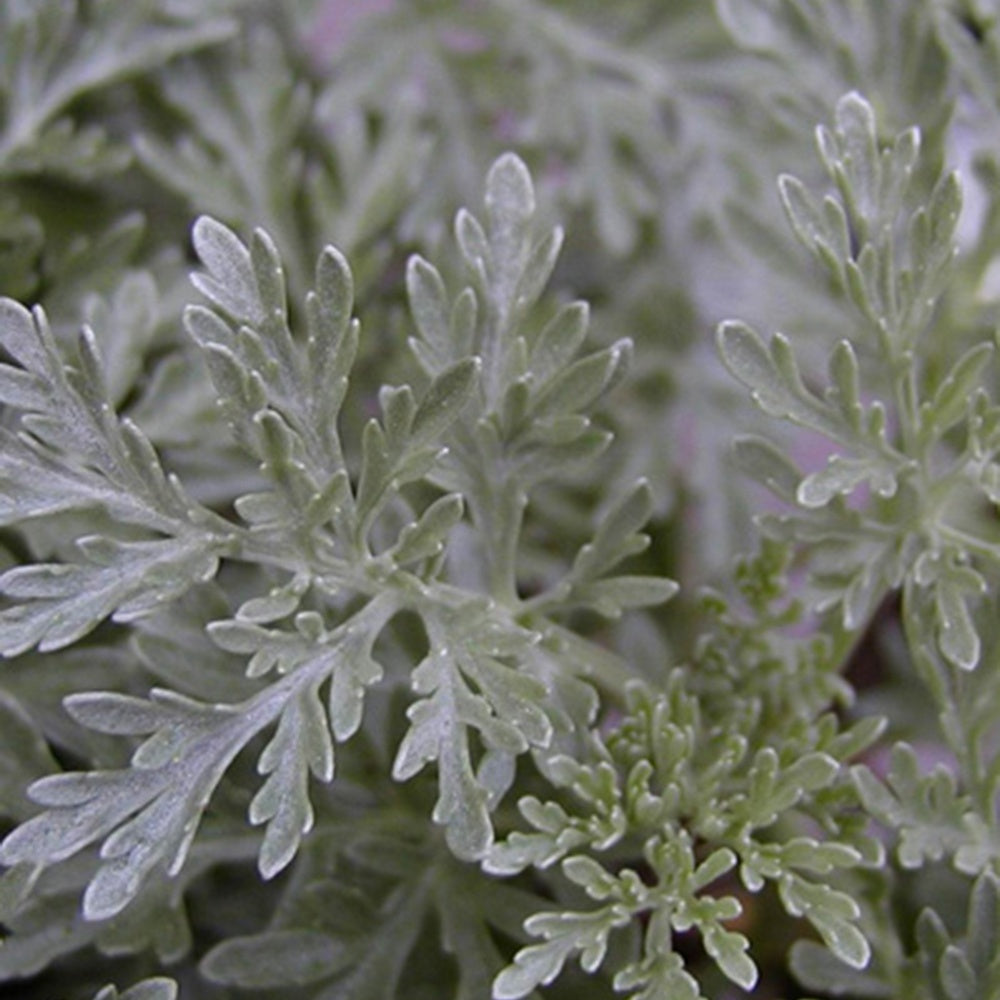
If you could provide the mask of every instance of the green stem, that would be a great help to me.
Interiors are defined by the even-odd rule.
[[[527,497],[516,481],[496,485],[489,517],[491,543],[487,548],[488,568],[488,583],[491,595],[497,601],[509,607],[514,607],[519,603],[516,568],[520,537]]]

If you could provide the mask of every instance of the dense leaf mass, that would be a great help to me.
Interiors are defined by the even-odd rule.
[[[1000,529],[1000,416],[995,353],[1000,301],[1000,9],[995,0],[478,0],[278,0],[6,0],[0,15],[0,996],[29,1000],[412,1000],[842,998],[978,1000],[1000,996]]]

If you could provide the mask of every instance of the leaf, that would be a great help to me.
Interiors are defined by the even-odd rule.
[[[408,449],[413,413],[399,425],[406,388],[385,397],[395,399],[391,441],[378,443],[378,430],[366,431],[357,505],[352,497],[337,422],[358,348],[359,326],[352,318],[354,280],[345,258],[333,247],[324,248],[315,267],[315,290],[305,295],[305,341],[292,330],[282,260],[272,240],[259,229],[246,247],[230,229],[207,218],[197,223],[196,244],[209,271],[198,279],[200,288],[220,310],[190,306],[184,313],[185,327],[203,351],[226,418],[238,444],[261,462],[261,469],[277,489],[270,513],[256,516],[258,522],[282,522],[290,530],[304,522],[313,534],[328,522],[353,552],[386,498],[394,474],[401,483],[423,476],[438,450]],[[432,436],[458,403],[465,366],[438,388],[451,391],[430,402],[436,424],[426,411],[421,412]]]
[[[314,814],[309,798],[308,777],[310,772],[322,782],[331,782],[334,772],[334,756],[328,719],[318,694],[318,684],[301,688],[283,710],[275,735],[265,748],[258,761],[258,771],[269,776],[250,803],[249,820],[254,824],[267,824],[259,855],[258,866],[263,878],[270,879],[287,866],[297,853],[301,839],[313,826]]]
[[[254,989],[301,987],[324,981],[354,964],[362,953],[362,941],[337,940],[319,931],[299,929],[265,931],[259,934],[230,938],[215,946],[201,961],[199,969],[210,981],[225,985]]]
[[[411,724],[398,749],[392,772],[396,781],[408,780],[432,760],[438,763],[439,794],[433,813],[434,821],[445,826],[448,844],[460,859],[482,858],[492,842],[493,832],[489,817],[490,791],[473,770],[467,730],[476,729],[486,748],[509,755],[523,754],[532,746],[547,746],[554,730],[542,704],[544,686],[534,678],[503,662],[500,657],[523,656],[533,643],[535,637],[516,627],[492,628],[475,612],[445,623],[435,619],[427,622],[433,648],[413,673],[413,687],[423,697],[406,711]]]
[[[462,518],[464,507],[462,495],[453,493],[439,498],[423,511],[419,519],[403,528],[396,543],[389,552],[394,563],[401,566],[438,555],[446,543],[447,536]]]
[[[610,432],[592,427],[588,421],[582,427],[578,424],[573,425],[573,432],[569,440],[552,442],[547,441],[552,423],[532,424],[527,440],[515,454],[517,478],[528,488],[563,477],[573,476],[593,468],[595,463],[611,444],[613,436]]]
[[[977,878],[969,898],[966,950],[970,964],[980,974],[996,962],[1000,940],[1000,885],[995,875],[987,871]]]
[[[433,151],[435,141],[425,131],[415,109],[406,102],[390,110],[384,126],[373,133],[360,107],[353,106],[334,116],[329,127],[338,156],[338,176],[330,181],[337,189],[331,200],[331,220],[321,231],[338,233],[338,237],[348,249],[363,248],[397,224],[416,199],[419,184],[424,180],[428,162]]]
[[[981,642],[969,608],[969,602],[986,593],[988,586],[983,576],[967,562],[962,554],[954,551],[939,552],[929,548],[919,556],[913,568],[913,579],[919,586],[929,588],[933,595],[939,650],[949,662],[963,670],[973,670],[980,660]]]
[[[63,114],[83,97],[115,83],[152,70],[178,56],[231,38],[236,25],[230,19],[203,17],[188,25],[173,19],[151,17],[148,8],[137,7],[122,13],[102,4],[82,18],[76,4],[52,5],[27,5],[11,17],[12,24],[4,30],[13,44],[3,39],[0,58],[9,67],[3,82],[6,125],[0,135],[0,174],[57,173],[82,181],[119,168],[128,160],[120,149],[107,154],[102,131],[92,127],[79,133]],[[16,88],[7,81],[18,81]]]
[[[801,478],[799,469],[784,452],[766,439],[758,437],[737,437],[734,442],[734,457],[740,470],[769,489],[778,497],[790,503],[795,502]]]
[[[960,1000],[973,1000],[980,995],[977,987],[976,976],[966,958],[957,947],[952,946],[946,950],[941,960],[940,971],[941,983],[944,988],[946,996]]]
[[[539,833],[526,833],[516,830],[509,833],[505,840],[491,844],[481,864],[485,872],[503,875],[515,874],[529,867],[548,868],[575,848],[590,842],[590,831],[585,830],[582,824],[572,818],[557,802],[543,803],[533,796],[523,796],[518,803],[518,807],[524,817]],[[624,827],[624,817],[619,817],[620,822]]]
[[[877,144],[875,115],[871,106],[860,94],[852,91],[838,100],[835,112],[835,118],[840,157],[835,161],[828,152],[823,156],[832,173],[835,167],[842,164],[848,180],[852,197],[858,204],[859,210],[865,218],[871,218],[875,214],[881,179],[881,161]],[[821,155],[829,147],[821,144]]]
[[[899,834],[899,861],[905,869],[917,869],[926,861],[936,861],[960,849],[968,839],[961,818],[971,809],[967,797],[959,793],[953,775],[943,766],[939,765],[926,775],[921,774],[916,752],[908,744],[898,743],[893,748],[886,784],[882,783],[869,769],[859,765],[852,768],[852,777],[865,807],[874,817]]]
[[[59,359],[43,325],[38,322],[38,315],[32,313],[19,303],[9,298],[0,298],[0,339],[5,351],[28,371],[43,377],[49,374],[59,363]]]
[[[340,651],[342,658],[331,680],[328,706],[331,726],[337,741],[345,741],[355,734],[361,725],[365,690],[382,679],[383,669],[373,655],[373,647],[380,629],[377,617],[374,625],[366,629],[362,627],[348,627]]]
[[[435,822],[445,825],[449,845],[459,858],[476,859],[486,851],[492,841],[492,827],[489,819],[486,790],[476,782],[463,730],[467,724],[484,723],[489,717],[483,705],[462,686],[456,691],[442,679],[441,694],[413,705],[407,713],[411,726],[399,747],[393,767],[393,778],[404,781],[420,770],[428,762],[437,760],[439,769],[439,793],[433,816]]]
[[[759,974],[756,965],[746,953],[749,946],[749,940],[740,933],[726,930],[717,924],[708,927],[703,936],[706,951],[728,978],[745,990],[751,991],[757,983]]]
[[[376,514],[386,492],[390,488],[394,464],[385,433],[376,420],[372,418],[365,426],[362,438],[362,450],[361,467],[356,494],[356,503],[359,518],[363,524],[369,524]]]
[[[950,575],[937,583],[935,590],[935,601],[940,624],[939,638],[941,651],[949,661],[962,669],[973,670],[979,662],[981,645],[980,640],[967,605],[968,594],[983,594],[986,590],[985,581],[978,579],[969,584],[963,579]]]
[[[196,220],[192,232],[194,247],[207,273],[196,273],[191,280],[202,293],[225,313],[239,321],[254,325],[262,323],[266,315],[251,262],[250,252],[229,228],[209,216],[201,216]]]
[[[42,867],[65,860],[99,839],[101,862],[84,892],[83,912],[87,920],[104,920],[121,912],[138,894],[154,870],[177,874],[188,856],[203,810],[230,763],[247,742],[280,715],[288,694],[279,688],[262,692],[241,706],[208,706],[168,692],[155,692],[150,702],[114,695],[87,696],[67,703],[85,719],[97,720],[117,732],[152,733],[135,751],[132,768],[58,774],[36,781],[29,790],[33,800],[49,808],[17,827],[0,845],[0,864],[13,865],[26,861]]]
[[[357,900],[337,891],[338,886],[321,883],[324,899],[333,900],[335,907],[352,903],[356,912],[349,914],[344,932],[336,933],[304,927],[273,928],[258,934],[232,938],[215,946],[202,960],[201,971],[211,980],[220,984],[251,988],[270,986],[284,990],[289,982],[301,986],[329,983],[319,994],[343,1000],[382,1000],[387,996],[395,996],[402,975],[422,929],[430,902],[427,881],[408,872],[409,879],[398,884],[377,908],[370,905],[365,894],[359,892]]]
[[[607,618],[616,619],[627,609],[659,605],[665,603],[675,595],[679,588],[674,581],[652,576],[617,576],[588,583],[572,588],[571,602],[580,607],[588,607]]]
[[[837,497],[851,494],[859,485],[868,484],[880,497],[889,498],[897,492],[897,481],[893,470],[884,463],[868,458],[854,459],[835,454],[829,459],[825,468],[804,478],[799,485],[796,494],[799,503],[806,507],[813,508],[825,506]]]
[[[362,438],[362,457],[356,499],[359,533],[367,532],[390,496],[403,484],[424,477],[446,451],[436,444],[448,426],[456,420],[472,394],[480,368],[479,359],[464,359],[449,367],[434,380],[414,410],[409,389],[381,393],[385,412],[382,426],[374,418],[366,423]]]
[[[478,220],[467,210],[463,208],[455,216],[455,237],[468,266],[484,285],[489,281],[486,271],[487,262],[493,257],[488,237]]]
[[[432,383],[418,405],[414,415],[408,447],[413,448],[424,445],[440,437],[445,430],[459,415],[472,396],[481,368],[480,359],[470,358],[458,362],[443,371]]]
[[[251,598],[244,602],[236,612],[237,619],[258,624],[266,624],[286,617],[296,610],[312,582],[308,574],[297,574],[283,586],[272,588],[266,596]]]
[[[835,842],[820,842],[810,837],[799,837],[788,841],[781,845],[778,852],[782,866],[792,868],[803,869],[820,874],[825,874],[836,868],[857,866],[861,860],[861,855],[858,850],[849,845]]]
[[[37,883],[41,871],[41,867],[26,861],[9,867],[0,877],[0,918],[6,926],[12,925],[19,911],[23,913],[25,905]],[[32,969],[22,968],[25,975],[45,965],[46,959],[43,955],[39,964]],[[9,947],[5,952],[5,960],[10,954]]]
[[[38,781],[31,788],[32,798],[55,807],[23,823],[5,838],[0,847],[0,863],[11,866],[27,861],[39,866],[57,862],[71,856],[91,842],[108,834],[134,812],[142,809],[163,790],[163,783],[149,780],[151,776],[135,771],[91,773],[58,775]],[[110,899],[100,899],[100,905],[87,904],[86,912],[98,916],[110,916],[125,906],[132,896],[124,894],[112,904]],[[154,861],[166,851],[168,845],[163,844]],[[144,858],[147,868],[153,863]]]
[[[638,531],[644,526],[652,511],[652,492],[646,480],[639,480],[600,521],[593,539],[581,548],[573,562],[572,579],[583,581],[599,578],[628,557],[643,551],[648,545],[648,537]]]
[[[551,983],[574,952],[582,952],[581,963],[585,971],[592,972],[599,966],[607,947],[608,936],[614,928],[623,926],[629,919],[628,911],[624,907],[611,905],[586,913],[539,913],[526,920],[526,929],[535,936],[545,938],[544,942],[523,948],[514,956],[514,961],[497,976],[493,984],[493,1000],[517,1000],[530,994],[536,987]]]
[[[38,307],[32,314],[16,303],[0,300],[0,344],[24,369],[0,364],[0,395],[6,389],[12,403],[27,408],[21,418],[22,432],[16,437],[6,430],[0,460],[10,478],[0,503],[2,516],[31,518],[60,511],[104,507],[121,520],[172,535],[187,528],[199,506],[185,494],[177,478],[167,476],[151,443],[130,420],[117,418],[108,396],[103,362],[94,332],[84,327],[78,339],[78,364],[65,363],[45,313]]]
[[[364,956],[338,983],[337,1000],[382,1000],[387,995],[395,994],[424,921],[429,902],[429,888],[423,880],[414,884],[401,886],[386,902],[374,931],[366,938]]]
[[[518,305],[522,310],[531,306],[540,298],[554,271],[563,243],[564,233],[560,227],[556,227],[533,244],[527,257],[521,281],[518,288]]]
[[[778,184],[782,205],[796,235],[802,244],[815,253],[834,275],[842,280],[843,261],[850,258],[849,229],[843,210],[834,199],[826,199],[820,206],[802,182],[791,175],[780,175]]]
[[[505,153],[494,162],[487,174],[484,199],[487,222],[485,229],[467,210],[460,210],[456,217],[455,236],[467,265],[491,306],[503,331],[532,304],[539,292],[540,271],[550,270],[559,241],[556,236],[534,243],[530,226],[536,210],[534,188],[528,168],[514,153]],[[502,370],[505,347],[494,355],[491,347],[483,357],[489,379]]]
[[[531,352],[530,370],[537,381],[543,383],[559,372],[576,356],[586,339],[589,323],[589,307],[584,302],[574,302],[560,308],[542,329],[537,338]]]
[[[535,202],[533,186],[530,174],[522,160],[514,154],[509,152],[500,156],[492,165],[487,175],[485,202],[492,229],[500,230],[514,226],[529,219],[535,213]]]
[[[949,372],[936,388],[930,400],[922,404],[920,416],[922,433],[927,437],[940,437],[961,420],[968,410],[970,398],[980,383],[983,371],[993,358],[994,348],[992,344],[983,342],[965,352],[954,364]]]
[[[479,1000],[490,996],[492,980],[504,965],[505,961],[494,939],[494,929],[516,940],[524,940],[523,922],[538,907],[538,897],[526,891],[488,879],[474,869],[450,860],[439,862],[435,874],[433,895],[436,913],[441,923],[441,939],[444,950],[452,956],[458,967],[458,983],[454,1000]]]
[[[147,271],[127,275],[109,300],[93,297],[87,300],[84,305],[88,326],[93,330],[101,348],[109,400],[115,407],[119,406],[134,387],[143,369],[146,355],[152,346],[157,330],[160,306],[155,282]]]
[[[306,305],[309,335],[308,344],[308,367],[312,374],[317,391],[322,384],[328,392],[338,378],[345,376],[353,357],[358,326],[351,318],[354,299],[354,280],[348,261],[335,247],[326,246],[318,258],[315,276],[315,290],[306,296]]]
[[[280,675],[295,674],[304,679],[312,676],[317,682],[330,678],[328,706],[331,727],[338,741],[345,741],[356,732],[361,723],[366,689],[380,680],[384,671],[372,655],[372,648],[385,624],[397,610],[396,595],[386,591],[332,631],[326,629],[320,617],[314,612],[302,612],[294,618],[295,632],[282,629],[265,629],[254,623],[233,619],[217,621],[209,625],[208,632],[214,642],[224,650],[251,656],[246,672],[252,677],[264,676],[274,669]],[[325,760],[325,750],[317,744],[317,761]],[[317,776],[327,774],[325,764],[319,767]]]
[[[42,652],[66,647],[95,628],[106,617],[125,623],[150,612],[183,593],[194,584],[214,577],[224,545],[215,537],[192,531],[187,537],[154,541],[120,542],[92,535],[78,542],[88,562],[76,564],[47,564],[12,568],[0,576],[0,592],[20,601],[0,612],[0,625],[4,633],[0,652],[10,657],[37,645]]]
[[[655,1000],[666,995],[673,1000],[704,1000],[697,981],[684,967],[684,960],[678,953],[672,952],[657,952],[643,960],[626,967],[616,974],[613,984],[616,991],[623,991],[642,987],[641,992],[633,994],[633,1000]]]
[[[106,986],[95,995],[94,1000],[176,1000],[178,993],[178,986],[174,980],[164,977],[156,977],[147,979],[135,984],[120,995],[114,986]]]
[[[240,46],[225,53],[222,73],[218,64],[203,60],[188,61],[183,71],[166,74],[158,81],[160,97],[174,117],[187,123],[181,143],[166,129],[167,142],[141,135],[137,150],[143,166],[162,188],[182,198],[193,211],[209,211],[232,224],[249,224],[270,218],[279,231],[292,223],[287,200],[279,201],[283,183],[305,183],[302,168],[301,132],[309,105],[304,88],[289,63],[289,53],[276,36],[273,24],[258,22],[250,32],[244,20]]]
[[[837,959],[832,953],[817,942],[806,940],[797,940],[792,946],[790,953],[790,962],[793,973],[807,988],[823,993],[828,992],[836,996],[855,996],[880,1000],[890,1000],[895,995],[892,986],[876,974],[859,970]]]
[[[581,887],[592,900],[603,901],[621,896],[621,886],[618,878],[591,857],[584,855],[573,855],[563,860],[561,869],[569,881]]]
[[[5,735],[0,745],[0,814],[11,819],[24,820],[35,811],[24,791],[34,780],[58,770],[58,765],[54,759],[41,729],[15,697],[0,689],[0,731]]]
[[[622,339],[608,349],[578,360],[557,374],[542,386],[532,401],[531,414],[536,419],[564,413],[577,412],[589,406],[610,389],[613,384],[620,380],[630,361],[632,349],[631,341]]]
[[[737,322],[726,322],[719,327],[717,337],[720,352],[726,366],[736,379],[750,389],[753,400],[768,415],[787,419],[819,431],[834,439],[838,437],[838,428],[825,405],[809,393],[803,382],[788,341],[780,334],[775,334],[768,347],[755,331],[745,324]]]
[[[735,567],[735,595],[608,627],[580,608],[609,616],[669,599],[676,584],[620,569],[656,535],[641,570],[686,562],[693,578],[718,576],[699,549],[718,532],[683,535],[701,498],[747,513],[738,491],[700,480],[735,413],[714,422],[689,454],[657,448],[665,410],[682,415],[691,394],[728,403],[699,368],[691,318],[705,311],[705,285],[657,263],[663,247],[689,249],[695,278],[730,230],[688,194],[761,191],[744,125],[771,125],[778,159],[837,49],[836,75],[878,78],[904,112],[917,78],[933,167],[950,149],[932,45],[912,46],[895,6],[720,3],[578,11],[570,4],[466,5],[449,28],[446,2],[399,6],[365,23],[330,72],[300,59],[303,31],[321,33],[312,1],[275,10],[243,0],[13,0],[0,8],[0,175],[72,154],[78,179],[115,164],[115,136],[153,120],[165,138],[136,144],[149,176],[78,186],[24,184],[43,240],[16,262],[13,278],[53,305],[52,319],[0,302],[0,565],[0,625],[12,652],[41,647],[2,672],[0,714],[16,782],[38,779],[1,846],[3,908],[18,909],[0,971],[24,977],[59,959],[45,982],[57,989],[91,964],[81,948],[182,960],[185,896],[208,940],[193,943],[216,993],[258,988],[328,1000],[374,1000],[430,994],[522,996],[566,973],[555,993],[695,1000],[702,990],[683,962],[688,927],[701,935],[706,990],[757,985],[745,934],[768,937],[722,881],[735,866],[781,884],[782,901],[855,965],[867,956],[858,914],[887,955],[897,946],[875,870],[831,887],[846,869],[879,862],[864,824],[895,812],[924,863],[940,840],[961,870],[988,864],[993,831],[956,778],[866,791],[843,784],[843,758],[867,738],[838,731],[852,692],[835,660],[886,593],[926,569],[924,602],[952,667],[991,657],[992,514],[976,505],[998,471],[983,366],[955,360],[982,318],[962,296],[989,256],[990,211],[935,319],[941,321],[910,363],[886,334],[881,352],[839,344],[823,387],[818,339],[844,319],[791,263],[783,278],[799,341],[724,326],[719,345],[766,410],[829,434],[846,452],[806,482],[778,445],[745,444],[742,459],[797,508],[767,522],[775,546]],[[870,105],[852,94],[819,140],[839,195],[822,198],[786,178],[781,192],[793,224],[871,322],[925,327],[944,279],[959,203],[955,184],[941,183],[922,212],[887,215],[917,164],[914,130],[884,148]],[[526,165],[507,153],[489,171],[484,224],[462,211],[454,227],[471,287],[450,298],[453,268],[411,258],[406,277],[424,393],[379,384],[398,375],[406,322],[392,284],[408,251],[444,238],[431,210],[465,188],[481,137],[509,130],[546,169],[538,200]],[[595,462],[612,437],[586,415],[626,370],[627,341],[581,358],[588,307],[564,301],[581,282],[595,294],[604,327],[639,331],[642,381],[612,416],[624,457]],[[149,33],[205,24],[227,7],[246,36],[228,50],[147,75]],[[211,209],[193,230],[205,303],[185,313],[190,345],[174,340],[177,218],[159,190]],[[946,992],[961,993],[995,949],[995,899],[975,890],[983,930],[927,950]],[[135,257],[74,235],[136,196],[155,210]],[[538,216],[584,204],[595,216],[548,294],[562,232],[536,233]],[[963,535],[980,543],[973,563],[917,566],[920,544]],[[974,722],[988,717],[989,671],[954,675]],[[220,412],[156,372],[211,371]],[[311,294],[304,254],[327,232],[347,241],[358,273],[331,247],[320,253]],[[844,605],[841,619],[798,613],[814,583]],[[925,386],[938,413],[924,441],[907,422]],[[715,14],[751,30],[730,60]],[[72,340],[85,283],[94,284],[90,330]],[[256,852],[262,876],[287,875],[266,887],[238,878]],[[864,484],[883,495],[862,511],[842,498]],[[195,504],[161,465],[155,442],[192,487]],[[901,407],[867,405],[869,389],[889,386]],[[355,291],[376,336],[359,346]],[[665,212],[658,187],[671,175],[683,182]],[[79,771],[58,774],[41,734]],[[448,853],[520,879],[508,887]],[[773,293],[751,272],[741,282],[764,302]],[[989,734],[969,726],[973,750],[990,750]],[[745,56],[772,28],[781,45]],[[125,268],[152,263],[163,300],[149,279]],[[628,485],[651,457],[650,484]],[[595,267],[602,246],[626,257]],[[504,800],[519,798],[524,832]],[[924,9],[909,16],[937,37]],[[646,336],[666,316],[667,338]]]
[[[443,280],[436,268],[417,254],[408,259],[406,279],[411,314],[421,338],[431,353],[435,371],[443,368],[453,356],[447,295]]]
[[[935,911],[928,907],[921,912],[916,924],[917,958],[918,968],[929,983],[936,997],[940,996],[948,1000],[972,1000],[990,993],[996,985],[998,940],[996,919],[997,889],[995,876],[986,869],[976,879],[969,896],[965,936],[953,939],[944,923]]]
[[[831,952],[842,961],[856,969],[863,968],[868,962],[871,951],[867,941],[854,924],[860,915],[860,910],[856,902],[847,894],[820,883],[809,882],[793,874],[785,874],[778,881],[779,895],[786,910],[793,916],[805,916],[816,929]]]

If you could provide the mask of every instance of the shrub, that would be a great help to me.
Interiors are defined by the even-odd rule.
[[[11,997],[82,998],[153,1000],[263,996],[333,1000],[791,996],[960,1000],[1000,996],[1000,618],[1000,421],[994,353],[1000,285],[1000,11],[993,0],[635,0],[427,0],[359,5],[233,0],[8,0],[0,9],[0,810],[0,973]]]

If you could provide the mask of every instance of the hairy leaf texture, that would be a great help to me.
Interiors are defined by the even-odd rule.
[[[24,1000],[168,1000],[266,995],[310,1000],[719,999],[733,994],[972,1000],[1000,995],[996,870],[1000,856],[1000,412],[996,381],[1000,277],[1000,31],[995,0],[490,0],[281,0],[0,0],[0,993]]]

